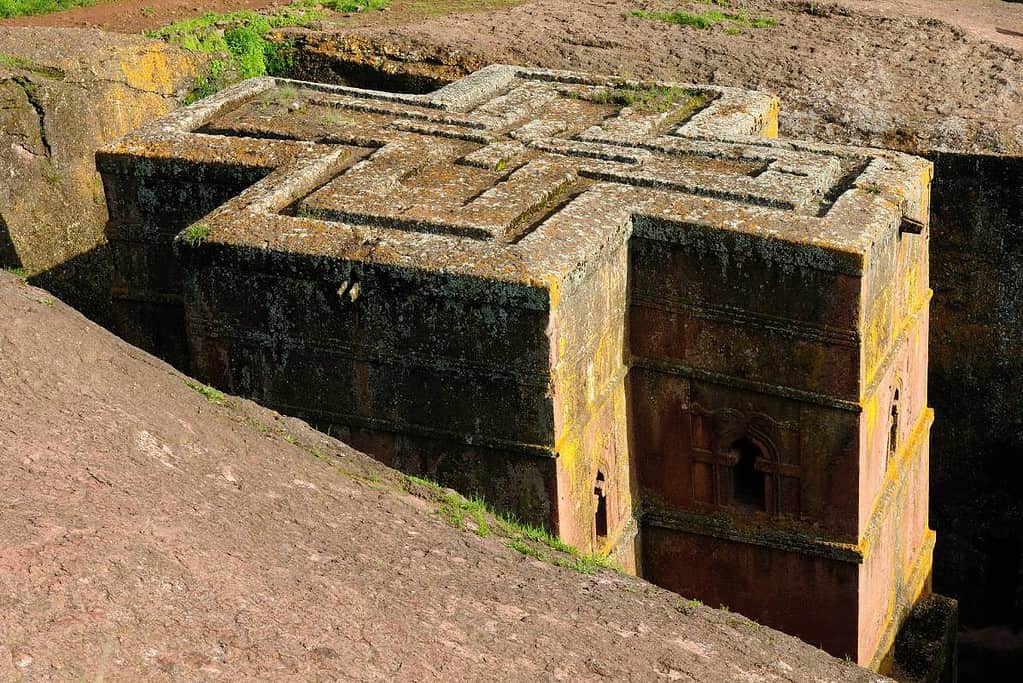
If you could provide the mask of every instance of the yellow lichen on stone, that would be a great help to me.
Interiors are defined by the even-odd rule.
[[[198,58],[172,46],[163,44],[157,44],[148,49],[123,53],[120,60],[120,68],[123,73],[128,86],[135,89],[167,95],[173,95],[180,84],[182,74],[194,71]]]

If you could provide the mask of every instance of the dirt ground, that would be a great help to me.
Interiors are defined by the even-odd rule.
[[[911,16],[936,19],[956,26],[975,36],[1019,50],[1023,50],[1023,9],[1020,4],[1001,0],[838,0],[840,4],[875,16]]]
[[[170,23],[212,12],[222,13],[231,11],[271,9],[288,5],[291,0],[96,0],[95,5],[49,14],[0,20],[0,26],[39,26],[95,28],[118,32],[135,33],[159,28]],[[328,13],[329,21],[347,27],[356,27],[401,24],[451,12],[474,12],[500,9],[522,3],[527,0],[392,0],[384,10],[344,14]]]
[[[945,148],[969,151],[1023,153],[1023,4],[992,0],[882,0],[811,3],[786,0],[732,0],[731,9],[776,20],[776,27],[754,28],[721,25],[702,30],[628,15],[631,10],[706,9],[706,4],[654,0],[623,2],[619,0],[535,0],[521,3],[479,0],[396,0],[388,10],[336,18],[329,30],[356,31],[382,40],[442,45],[473,52],[485,61],[530,64],[763,89],[779,94],[783,99],[782,133],[787,135],[884,146],[916,151]],[[97,26],[126,32],[152,28],[206,9],[229,9],[272,4],[258,0],[220,0],[211,4],[188,0],[133,0],[10,22]],[[485,9],[493,10],[444,14],[448,9]]]
[[[814,14],[807,13],[810,5],[762,1],[741,3],[751,15],[776,19],[776,27],[732,29],[719,26],[702,30],[627,15],[623,10],[640,7],[663,11],[678,5],[670,2],[623,3],[612,0],[540,0],[497,12],[439,17],[416,25],[362,30],[378,39],[443,45],[483,54],[486,60],[529,64],[762,89],[782,96],[782,134],[838,142],[853,142],[918,151],[940,148],[993,152],[1023,152],[1023,52],[984,40],[936,19],[874,16],[835,5],[814,4]],[[1023,24],[1023,4],[1013,8]]]
[[[402,491],[402,476],[299,422],[236,398],[203,397],[169,366],[128,345],[45,293],[0,270],[0,464],[0,610],[0,680],[392,680],[881,681],[879,677],[735,614],[704,607],[610,569],[587,574],[537,561],[507,547],[508,538],[451,527],[437,512],[437,503]]]

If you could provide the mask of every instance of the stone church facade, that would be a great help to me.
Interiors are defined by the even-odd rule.
[[[643,83],[564,72],[493,66],[427,94],[401,94],[270,79],[250,80],[147,126],[97,154],[112,218],[108,232],[117,260],[113,294],[121,335],[217,386],[309,420],[403,471],[425,475],[549,528],[581,550],[611,554],[624,569],[714,606],[720,604],[873,668],[886,668],[896,633],[911,606],[928,591],[934,536],[927,524],[929,410],[927,388],[929,162],[890,152],[776,139],[778,104],[770,95],[724,88]]]

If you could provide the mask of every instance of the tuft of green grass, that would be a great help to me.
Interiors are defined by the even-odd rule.
[[[662,113],[679,104],[685,114],[706,103],[706,98],[703,94],[686,88],[674,86],[624,84],[613,87],[595,90],[577,96],[599,104],[613,104],[632,107],[644,113]]]
[[[632,10],[627,14],[634,17],[701,29],[705,29],[722,23],[751,28],[763,28],[772,27],[777,24],[775,19],[768,17],[750,17],[745,11],[733,12],[718,10],[709,10],[694,12],[683,10],[664,11]]]
[[[617,569],[608,559],[596,554],[583,554],[545,529],[525,524],[510,515],[499,514],[480,497],[468,499],[448,491],[435,482],[428,479],[406,475],[404,488],[407,492],[434,500],[439,505],[438,511],[447,523],[456,528],[461,528],[467,515],[472,517],[476,525],[475,534],[485,537],[495,533],[507,538],[506,546],[541,561],[588,574],[594,573],[600,568]],[[494,521],[493,528],[488,520]]]
[[[49,185],[56,186],[62,182],[63,178],[62,174],[55,168],[49,164],[44,172],[44,179]]]
[[[511,539],[505,545],[509,548],[542,562],[569,569],[585,574],[594,574],[601,568],[613,568],[605,558],[595,554],[583,555],[577,553],[568,556],[560,555],[550,555],[538,547],[527,543],[520,539]]]
[[[826,17],[831,15],[831,8],[820,5],[814,2],[809,2],[803,5],[802,10],[803,13],[813,16],[817,16]]]
[[[339,110],[330,109],[323,113],[320,119],[320,124],[326,127],[335,127],[348,126],[355,123],[355,118],[343,115]]]
[[[0,53],[0,67],[4,67],[26,71],[30,72],[37,75],[52,79],[62,79],[65,75],[58,69],[41,65],[29,58],[23,56]],[[4,0],[0,0],[1,5]]]
[[[520,4],[525,0],[416,0],[407,6],[413,11],[429,16],[437,16],[451,13],[474,12],[491,11],[510,7]]]
[[[189,225],[181,234],[182,239],[193,247],[197,247],[202,244],[212,231],[208,224],[199,222]]]
[[[225,395],[220,391],[210,386],[191,380],[186,380],[185,383],[189,388],[203,396],[210,402],[217,405],[227,405],[227,400]]]
[[[23,280],[26,280],[28,276],[24,268],[20,267],[4,267],[2,270],[15,276]]]
[[[299,94],[299,90],[293,86],[287,85],[283,85],[270,90],[262,94],[259,101],[259,108],[261,112],[264,112],[272,106],[287,106],[295,102]],[[300,106],[303,103],[299,102]]]
[[[536,527],[523,523],[510,515],[504,514],[495,514],[501,530],[504,536],[520,537],[543,545],[555,551],[577,556],[578,551],[572,546],[564,542],[557,536],[542,527]]]
[[[688,615],[697,609],[703,607],[703,603],[699,600],[695,599],[682,600],[681,598],[677,598],[674,605],[675,610],[683,614]]]
[[[492,533],[486,516],[491,513],[482,497],[475,497],[467,499],[459,495],[447,491],[437,483],[428,479],[407,475],[405,490],[414,494],[416,486],[424,488],[439,505],[438,512],[450,526],[461,529],[466,515],[471,516],[475,524],[475,533],[482,537],[487,537]]]
[[[22,16],[43,14],[75,8],[94,5],[95,0],[0,0],[0,18],[8,18]]]
[[[301,0],[300,5],[307,7],[321,7],[330,11],[340,13],[354,13],[364,11],[384,10],[389,4],[389,0]]]

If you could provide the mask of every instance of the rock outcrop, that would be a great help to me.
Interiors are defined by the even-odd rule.
[[[109,265],[103,233],[107,215],[102,184],[92,162],[95,149],[177,106],[178,96],[190,88],[206,59],[159,41],[92,30],[33,28],[0,29],[0,262],[0,267],[22,267],[35,281],[57,293],[93,317],[103,318],[109,293]]]

